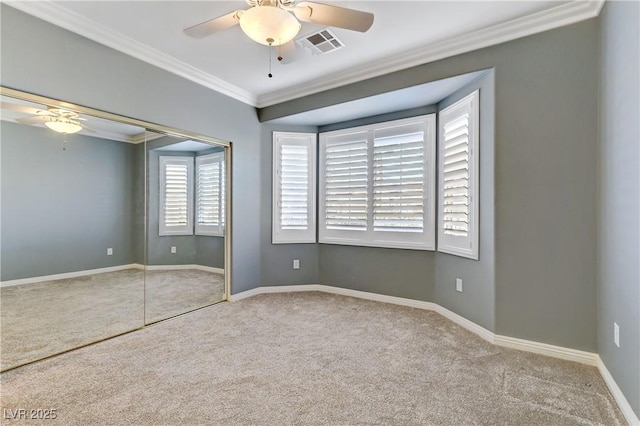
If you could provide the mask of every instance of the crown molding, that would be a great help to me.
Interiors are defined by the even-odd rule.
[[[283,90],[258,97],[257,107],[262,108],[338,87],[453,56],[495,45],[593,18],[598,16],[606,0],[575,0],[546,10],[441,41],[433,44],[410,50],[383,61],[376,60],[361,66],[327,76],[314,83],[294,88],[290,90]]]
[[[147,45],[108,28],[79,14],[49,0],[39,1],[18,1],[5,1],[4,3],[16,9],[109,47],[189,80],[254,107],[257,103],[257,97],[249,92]]]
[[[148,142],[166,136],[165,134],[154,132],[147,131],[131,136],[127,136],[126,142],[134,144],[139,144],[144,142]]]
[[[576,0],[539,12],[408,51],[383,61],[375,61],[321,78],[317,82],[258,96],[142,43],[118,33],[48,0],[35,2],[29,1],[4,1],[10,6],[36,17],[153,65],[249,105],[262,108],[404,69],[494,45],[593,18],[598,16],[606,0]]]

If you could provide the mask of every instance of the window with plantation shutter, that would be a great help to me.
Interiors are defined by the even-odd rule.
[[[424,232],[424,135],[422,131],[417,132],[375,137],[374,142],[373,165],[373,191],[374,195],[373,204],[373,222],[375,230],[385,232],[389,231],[404,232]]]
[[[195,184],[196,199],[195,206],[195,231],[196,235],[224,236],[224,190],[225,186],[224,151],[196,157]]]
[[[412,118],[320,134],[320,199],[319,242],[324,243],[430,250],[434,249],[435,220],[434,216],[435,202],[435,115]]]
[[[316,239],[316,205],[315,201],[316,165],[316,133],[305,133],[273,132],[273,203],[272,244],[287,243],[314,243]]]
[[[324,156],[324,223],[327,230],[350,231],[367,231],[368,187],[368,150],[366,132],[362,132],[333,138],[330,142],[325,145]]]
[[[193,157],[179,157],[159,156],[160,176],[160,196],[159,229],[159,236],[176,235],[193,235]]]
[[[479,173],[478,166],[479,155],[478,140],[479,92],[477,91],[441,111],[439,116],[440,136],[439,159],[439,206],[438,251],[449,253],[478,260],[478,252]]]

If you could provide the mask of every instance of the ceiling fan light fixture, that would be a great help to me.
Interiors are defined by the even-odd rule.
[[[59,133],[66,134],[71,134],[76,133],[82,130],[82,126],[76,121],[67,118],[59,117],[54,117],[44,123],[50,129]]]
[[[239,16],[239,23],[244,33],[253,40],[264,45],[272,46],[276,46],[284,44],[295,38],[301,27],[300,23],[292,14],[281,8],[272,6],[255,6],[243,12]]]

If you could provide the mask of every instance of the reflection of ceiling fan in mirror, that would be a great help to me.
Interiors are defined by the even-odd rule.
[[[185,29],[185,33],[194,38],[202,38],[238,24],[246,35],[258,43],[270,46],[278,46],[293,40],[298,33],[301,27],[300,21],[308,22],[362,32],[366,32],[373,24],[374,17],[372,13],[335,6],[304,1],[297,3],[293,0],[246,0],[251,7],[246,10],[238,10]]]
[[[47,109],[42,109],[21,105],[4,102],[1,102],[1,109],[12,110],[28,114],[32,116],[20,118],[16,118],[15,122],[22,124],[43,124],[52,130],[64,134],[72,134],[84,130],[93,131],[85,126],[81,121],[86,121],[86,119],[80,117],[78,113],[63,108],[53,107],[47,107]]]

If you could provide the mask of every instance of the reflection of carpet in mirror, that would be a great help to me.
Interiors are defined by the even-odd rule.
[[[0,369],[5,369],[135,329],[143,326],[145,321],[144,311],[146,303],[148,322],[156,321],[220,301],[224,294],[224,275],[195,270],[147,271],[147,296],[145,301],[144,286],[145,275],[142,270],[129,269],[120,271],[89,275],[81,277],[13,286],[0,289]]]
[[[191,269],[183,270],[147,270],[145,278],[145,319],[146,323],[154,322],[221,301],[224,297],[224,275],[206,271]]]
[[[80,277],[6,287],[0,290],[1,325],[1,368],[3,369],[128,331],[144,325],[143,307],[144,295],[144,272],[135,268],[120,271],[89,275]]]

